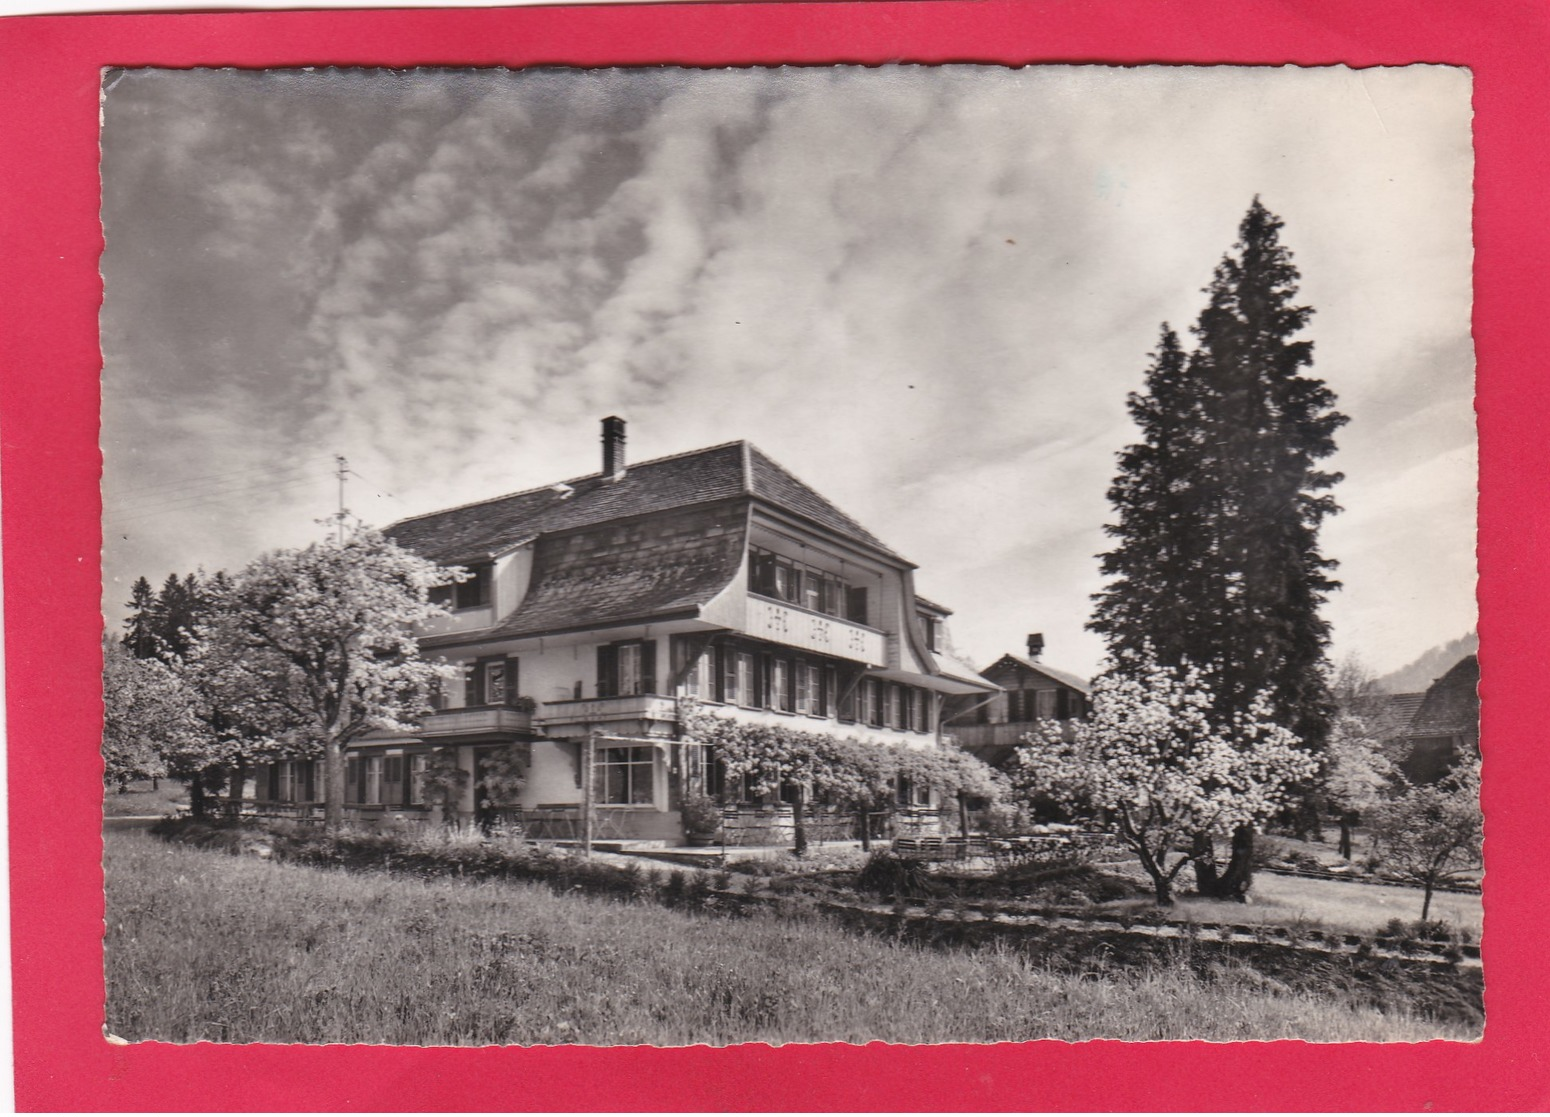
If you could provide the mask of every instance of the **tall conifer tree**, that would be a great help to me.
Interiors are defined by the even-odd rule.
[[[1311,374],[1312,342],[1296,339],[1313,311],[1296,303],[1298,273],[1279,237],[1282,223],[1255,199],[1240,226],[1238,243],[1216,268],[1205,307],[1192,331],[1198,346],[1186,355],[1166,326],[1143,392],[1129,399],[1143,441],[1124,450],[1110,498],[1119,516],[1106,530],[1119,542],[1100,558],[1110,584],[1097,596],[1091,628],[1103,636],[1112,652],[1138,652],[1149,643],[1158,661],[1171,666],[1187,661],[1210,670],[1223,723],[1266,691],[1278,723],[1293,731],[1311,752],[1323,749],[1333,712],[1326,674],[1329,628],[1318,610],[1337,583],[1328,574],[1335,564],[1318,552],[1317,537],[1322,520],[1339,509],[1327,492],[1341,477],[1317,466],[1335,450],[1334,433],[1348,420],[1334,409],[1335,395]],[[1196,850],[1202,888],[1240,895],[1247,887],[1253,835],[1239,833],[1225,874],[1218,880],[1214,856],[1204,842]]]

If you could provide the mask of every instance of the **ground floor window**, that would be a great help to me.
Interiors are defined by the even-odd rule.
[[[896,803],[900,806],[911,806],[928,807],[931,803],[931,796],[929,787],[921,783],[900,775],[896,781]]]
[[[428,759],[428,753],[418,753],[410,756],[379,754],[346,758],[345,802],[356,805],[404,806],[424,803],[424,782]]]
[[[714,783],[712,746],[687,743],[682,746],[686,793],[692,795],[713,795],[717,790]]]
[[[269,784],[270,799],[279,802],[310,802],[316,798],[315,789],[321,788],[322,784],[319,762],[305,761],[279,761],[272,766]]]
[[[910,727],[915,732],[925,732],[930,730],[930,716],[929,712],[930,696],[929,692],[919,689],[912,689],[909,693]]]
[[[407,758],[408,762],[408,802],[412,805],[424,804],[426,800],[425,793],[425,783],[429,760],[429,753],[416,753]]]
[[[651,805],[654,801],[655,748],[651,746],[610,746],[597,749],[595,760],[595,795],[598,802],[611,805]]]

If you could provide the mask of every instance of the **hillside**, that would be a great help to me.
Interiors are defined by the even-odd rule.
[[[1478,651],[1478,635],[1473,631],[1443,645],[1428,650],[1410,664],[1376,680],[1374,687],[1377,692],[1395,694],[1425,691],[1433,681],[1443,675],[1461,659]]]

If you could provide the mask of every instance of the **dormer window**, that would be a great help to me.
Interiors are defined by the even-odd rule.
[[[454,586],[454,600],[453,607],[458,610],[485,607],[491,603],[492,564],[484,563],[469,566],[468,569],[472,577]]]
[[[466,569],[472,576],[463,582],[434,587],[427,593],[430,603],[454,610],[461,610],[485,607],[491,603],[492,563],[469,564]]]
[[[928,650],[934,653],[943,652],[942,641],[943,621],[939,618],[923,613],[919,615],[924,632]]]

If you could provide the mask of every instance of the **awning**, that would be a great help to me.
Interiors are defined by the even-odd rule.
[[[950,695],[992,694],[1003,689],[965,668],[962,669],[969,678],[959,678],[953,673],[945,671],[941,674],[924,674],[896,668],[868,668],[863,676],[897,682]],[[939,663],[954,664],[948,657],[937,656]]]

